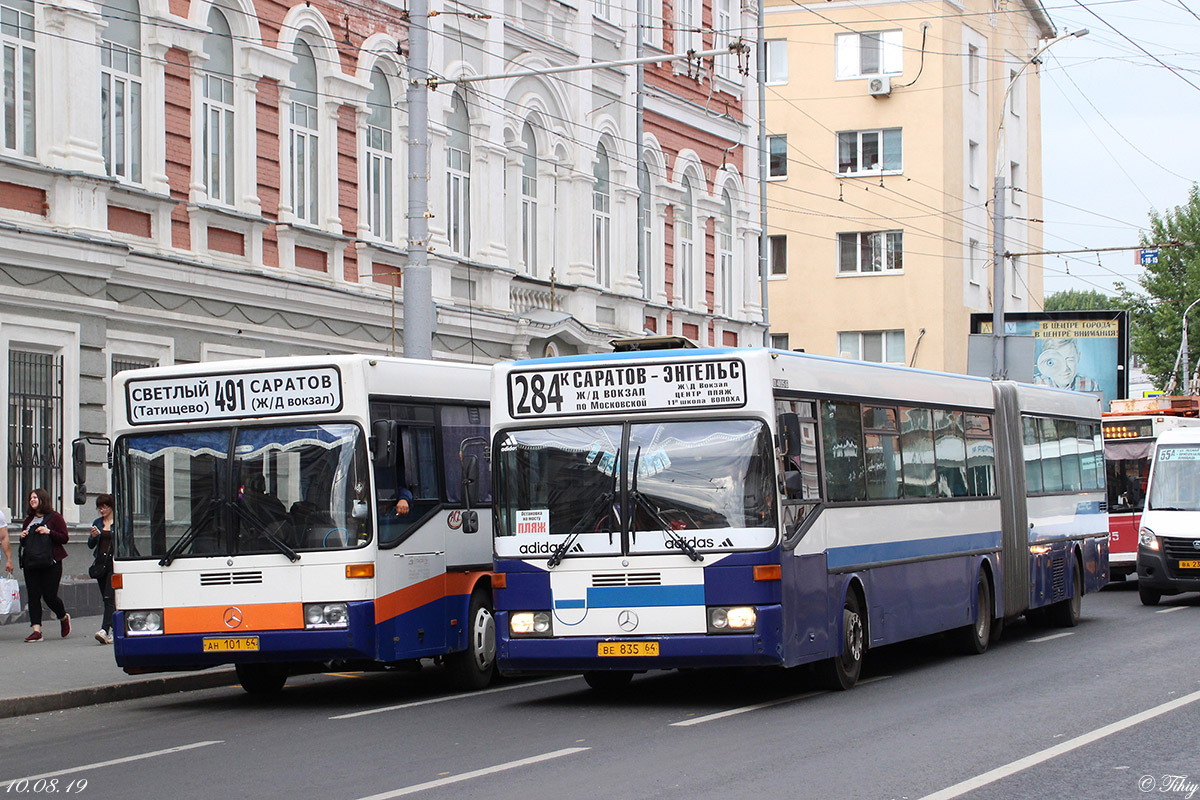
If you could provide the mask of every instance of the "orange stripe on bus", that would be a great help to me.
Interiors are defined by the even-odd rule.
[[[469,595],[479,578],[490,573],[484,572],[454,572],[437,576],[397,591],[386,594],[377,600],[375,606],[375,620],[376,624],[398,616],[448,596]]]
[[[268,604],[245,604],[184,608],[164,608],[164,632],[170,634],[193,633],[220,633],[299,629],[305,628],[302,603],[272,603]]]

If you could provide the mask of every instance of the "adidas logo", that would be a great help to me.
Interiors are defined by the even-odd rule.
[[[732,540],[729,538],[727,538],[721,542],[719,546],[722,547],[734,547]]]
[[[584,548],[583,548],[582,544],[577,542],[570,550],[570,552],[575,553],[584,552]]]

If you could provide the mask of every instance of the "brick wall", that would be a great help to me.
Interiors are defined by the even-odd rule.
[[[172,245],[176,248],[186,250],[191,248],[189,221],[186,208],[191,178],[191,105],[190,70],[188,53],[174,47],[167,52],[165,69],[166,155],[166,170],[172,198],[180,201],[172,211],[171,217],[172,233]]]

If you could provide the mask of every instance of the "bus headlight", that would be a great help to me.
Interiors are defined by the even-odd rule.
[[[708,611],[708,633],[740,633],[753,632],[756,625],[756,611],[754,607],[745,606],[737,607],[711,607]]]
[[[1142,526],[1139,530],[1139,545],[1147,549],[1157,551],[1160,549],[1159,540],[1152,530]]]
[[[163,610],[156,609],[154,610],[134,610],[125,612],[125,625],[127,634],[131,636],[158,635],[163,633]]]
[[[510,631],[513,637],[549,637],[553,635],[552,619],[550,613],[545,611],[536,612],[513,612],[510,617]]]
[[[313,603],[304,605],[305,629],[348,628],[348,608],[346,603]]]

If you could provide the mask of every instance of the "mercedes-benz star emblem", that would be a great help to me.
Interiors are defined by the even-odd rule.
[[[240,626],[243,620],[243,614],[240,608],[235,606],[225,609],[223,617],[224,624],[229,628],[234,629]]]
[[[1200,550],[1200,540],[1194,540],[1192,544],[1194,549]]]
[[[639,623],[638,617],[634,612],[627,610],[623,610],[618,616],[617,621],[618,625],[623,631],[630,632],[636,629]]]

